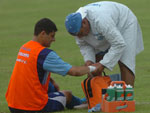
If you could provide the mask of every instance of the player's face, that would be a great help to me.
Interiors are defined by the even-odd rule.
[[[90,25],[87,19],[84,19],[82,23],[82,26],[79,33],[76,35],[80,38],[81,38],[88,35],[90,31]]]
[[[43,46],[46,47],[50,47],[51,44],[54,40],[55,42],[55,32],[51,32],[48,34],[45,33],[44,36],[44,42]]]

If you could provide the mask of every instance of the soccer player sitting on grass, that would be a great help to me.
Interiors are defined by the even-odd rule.
[[[69,91],[60,91],[47,93],[48,91],[49,82],[51,78],[51,72],[56,73],[63,76],[68,75],[66,74],[73,76],[80,76],[85,75],[90,72],[94,71],[98,68],[94,66],[80,66],[76,67],[69,64],[65,62],[52,50],[46,47],[50,47],[51,43],[55,41],[55,33],[57,30],[56,26],[51,20],[47,18],[43,18],[36,23],[34,30],[34,36],[32,40],[26,43],[20,48],[13,71],[11,77],[6,95],[6,98],[8,105],[9,108],[12,113],[37,112],[51,112],[64,110],[65,107],[72,108],[76,105],[81,104],[81,100],[78,98],[72,95],[73,94]]]

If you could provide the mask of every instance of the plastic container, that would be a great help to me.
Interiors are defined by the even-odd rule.
[[[104,99],[102,101],[102,105],[101,109],[102,107],[102,112],[110,113],[109,112],[111,113],[116,112],[134,112],[135,110],[135,101],[112,101],[110,102]]]
[[[114,112],[134,112],[135,110],[135,101],[134,100],[128,101],[129,100],[117,101],[107,101],[106,98],[103,98],[102,100],[102,104],[101,109],[102,107],[102,112],[110,113],[109,112],[111,113]],[[127,86],[126,86],[124,81],[114,81],[110,83],[112,84],[110,85],[114,86],[116,84],[122,84],[122,88],[124,92],[125,90]],[[126,94],[129,94],[129,90],[128,89]],[[118,92],[118,98],[120,94],[122,94]],[[116,88],[117,90],[117,87]]]
[[[115,101],[115,88],[114,87],[110,85],[107,89],[106,92],[106,96],[107,94],[106,99],[108,101]]]
[[[134,98],[134,91],[132,86],[130,85],[126,85],[125,94],[125,100],[130,101],[132,101]]]
[[[122,86],[120,85],[116,87],[116,101],[123,101],[124,99],[124,90]]]

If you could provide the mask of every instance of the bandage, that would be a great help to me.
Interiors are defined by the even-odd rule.
[[[90,72],[92,72],[96,70],[96,67],[94,66],[88,66],[90,70]]]

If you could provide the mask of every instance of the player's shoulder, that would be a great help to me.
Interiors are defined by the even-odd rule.
[[[39,54],[39,56],[46,56],[51,53],[54,52],[52,49],[45,48],[41,50]]]

